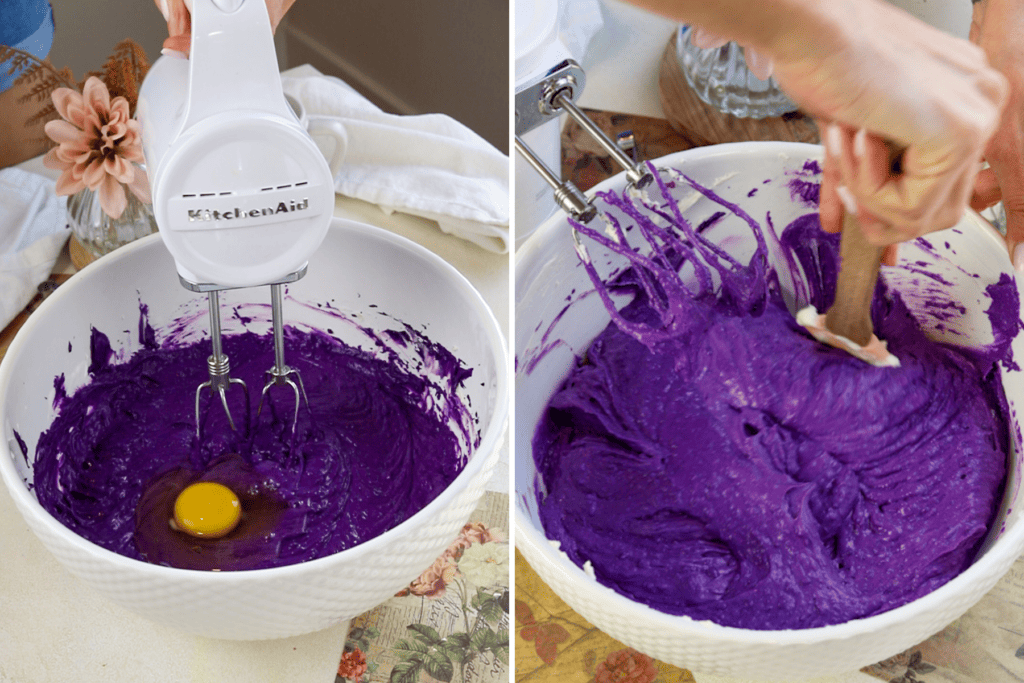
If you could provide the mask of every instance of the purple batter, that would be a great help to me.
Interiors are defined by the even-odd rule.
[[[663,612],[751,629],[794,629],[834,624],[892,609],[936,589],[968,567],[994,518],[1004,481],[1008,440],[1005,403],[996,375],[995,360],[1004,358],[1019,321],[1017,291],[1008,276],[989,289],[992,322],[1006,321],[985,355],[942,346],[927,340],[897,294],[880,285],[873,304],[874,328],[901,362],[900,368],[876,368],[812,339],[783,304],[778,274],[767,265],[765,238],[756,222],[740,209],[692,182],[693,187],[750,223],[760,245],[748,264],[736,263],[701,236],[722,214],[694,229],[675,212],[668,186],[646,209],[615,193],[602,194],[603,201],[625,212],[633,223],[614,230],[638,230],[659,247],[650,259],[621,250],[634,266],[606,284],[587,263],[599,293],[633,293],[633,299],[596,339],[551,400],[534,436],[541,520],[547,533],[576,564],[591,563],[597,581]],[[823,233],[812,211],[789,225],[778,239],[790,262],[809,274],[803,292],[820,310],[827,310],[835,289],[838,238]],[[697,283],[686,286],[676,274],[683,259],[695,265]],[[577,226],[588,238],[618,249],[600,230]],[[658,212],[675,227],[664,231],[649,219]]]
[[[138,333],[144,346],[125,363],[114,363],[107,336],[92,330],[90,382],[69,396],[63,391],[63,376],[56,380],[58,417],[39,440],[34,465],[34,491],[43,507],[82,537],[122,555],[165,565],[197,569],[254,569],[298,563],[336,553],[388,531],[424,507],[452,482],[466,462],[465,443],[475,443],[465,407],[455,391],[472,373],[447,351],[408,328],[384,333],[391,344],[416,348],[417,363],[430,363],[432,374],[408,368],[394,357],[382,359],[344,344],[328,334],[286,328],[287,362],[303,376],[310,406],[301,408],[294,437],[290,431],[294,399],[290,388],[273,389],[257,424],[254,419],[266,372],[274,363],[270,337],[247,332],[225,337],[224,348],[232,362],[232,376],[245,380],[252,398],[248,429],[233,433],[219,404],[205,404],[202,440],[195,438],[194,398],[197,385],[205,380],[209,342],[158,345],[144,312]],[[168,527],[174,499],[185,486],[200,480],[216,481],[232,488],[242,501],[243,519],[236,530],[221,540],[196,539]],[[229,391],[236,422],[244,412],[241,392]]]

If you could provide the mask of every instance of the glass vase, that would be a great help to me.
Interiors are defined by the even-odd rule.
[[[85,188],[67,199],[67,212],[70,227],[74,236],[92,258],[98,258],[128,243],[157,231],[157,226],[150,206],[142,202],[126,188],[127,204],[121,216],[116,219],[110,217],[102,210],[98,196],[90,188]]]
[[[778,86],[773,77],[763,81],[751,73],[747,66],[742,47],[733,42],[711,49],[704,49],[694,46],[690,40],[691,30],[689,26],[681,26],[676,33],[676,57],[689,85],[701,100],[720,111],[742,118],[760,119],[779,116],[794,111],[798,108]]]

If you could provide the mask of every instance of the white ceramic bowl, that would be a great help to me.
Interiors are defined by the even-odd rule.
[[[931,594],[886,613],[837,625],[803,630],[758,631],[724,627],[713,623],[664,614],[637,603],[596,582],[549,543],[540,524],[536,501],[537,483],[531,443],[541,412],[572,366],[575,358],[610,320],[594,291],[574,252],[570,230],[564,218],[556,217],[544,224],[516,255],[516,347],[515,506],[516,545],[541,578],[583,617],[613,637],[662,661],[705,673],[746,678],[791,680],[850,671],[894,655],[940,630],[971,607],[1005,573],[1024,548],[1022,509],[1020,437],[1015,415],[1024,398],[1024,372],[1003,370],[1003,382],[1014,419],[1008,481],[1001,511],[979,557],[966,571]],[[740,143],[690,150],[656,160],[657,166],[674,167],[744,208],[763,225],[768,210],[778,231],[811,209],[792,200],[785,179],[809,159],[820,159],[820,147],[791,143]],[[935,283],[908,270],[887,273],[932,335],[989,342],[991,330],[983,314],[983,289],[1003,272],[1012,272],[1002,241],[985,221],[972,212],[954,229],[930,236],[942,254],[955,254],[953,264],[917,243],[901,247],[900,264],[912,259],[933,262],[931,268],[953,283],[954,294],[970,311],[958,319],[944,321],[951,327],[944,333],[913,291],[942,292]],[[731,217],[708,232],[731,252],[746,257],[753,251],[748,227]],[[688,218],[697,220],[720,208],[703,198],[688,205],[689,189],[678,191]],[[609,257],[594,243],[584,238],[594,263],[605,270],[623,265],[620,257]],[[619,174],[594,190],[624,189],[625,179]],[[1020,360],[1024,341],[1019,336],[1012,347]]]
[[[115,554],[77,536],[43,509],[24,483],[31,480],[31,458],[38,437],[53,419],[54,378],[64,373],[69,393],[88,379],[90,326],[106,333],[121,356],[138,347],[139,301],[147,305],[151,324],[158,329],[185,314],[198,320],[196,333],[206,337],[205,299],[179,286],[172,260],[157,234],[122,248],[89,266],[54,293],[25,323],[0,366],[0,473],[23,517],[44,544],[69,571],[118,604],[158,623],[193,634],[226,639],[261,639],[285,637],[319,630],[367,611],[387,599],[426,569],[450,544],[475,507],[492,472],[507,424],[508,402],[507,355],[499,326],[481,297],[463,276],[434,254],[405,239],[376,228],[336,219],[320,249],[310,261],[307,277],[287,287],[285,322],[333,330],[346,342],[373,350],[372,344],[351,325],[341,324],[314,304],[327,303],[342,311],[358,313],[360,323],[374,330],[398,329],[395,318],[415,327],[462,359],[474,372],[466,387],[471,407],[478,414],[480,443],[455,481],[424,509],[389,532],[342,552],[306,563],[269,569],[233,572],[188,571],[154,565]],[[263,288],[222,292],[223,310],[247,302],[269,303],[269,289]],[[223,315],[225,333],[239,325],[237,316]],[[27,442],[30,456],[23,459],[14,430]]]

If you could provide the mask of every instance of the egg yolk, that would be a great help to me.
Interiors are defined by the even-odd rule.
[[[214,482],[198,482],[187,487],[178,495],[174,507],[174,525],[179,530],[192,536],[206,538],[219,538],[231,532],[239,523],[241,516],[241,506],[238,496],[225,486]]]

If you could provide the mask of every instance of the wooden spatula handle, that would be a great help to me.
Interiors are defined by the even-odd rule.
[[[840,267],[834,304],[826,314],[826,326],[829,331],[845,337],[862,346],[867,344],[873,333],[870,308],[879,273],[883,247],[873,245],[868,242],[854,214],[848,211],[845,216],[840,248]]]

